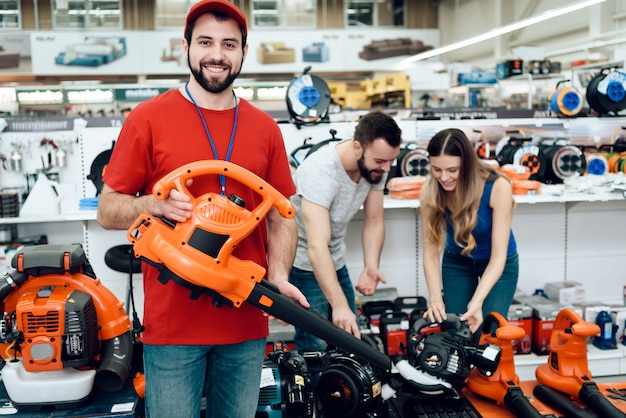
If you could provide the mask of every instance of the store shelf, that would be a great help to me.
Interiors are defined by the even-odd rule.
[[[619,344],[616,349],[602,350],[592,344],[588,344],[588,350],[587,357],[589,370],[593,377],[600,377],[621,375],[626,374],[626,346]],[[528,381],[535,380],[535,371],[538,366],[544,364],[548,361],[548,355],[523,354],[525,355],[517,355],[514,357],[516,373],[521,381]]]
[[[0,218],[0,225],[15,224],[45,223],[70,222],[85,221],[96,220],[97,211],[93,210],[83,211],[72,213],[66,213],[52,216],[30,217],[10,217]]]

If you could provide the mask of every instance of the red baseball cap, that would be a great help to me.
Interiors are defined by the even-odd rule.
[[[247,24],[245,16],[241,10],[233,4],[227,0],[202,0],[192,6],[188,13],[186,20],[185,29],[198,17],[203,14],[209,12],[221,12],[233,18],[238,24],[245,35],[247,36]]]

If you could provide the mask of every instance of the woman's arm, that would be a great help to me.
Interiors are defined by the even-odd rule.
[[[487,296],[495,284],[502,275],[506,261],[512,221],[513,209],[512,187],[509,181],[504,178],[500,177],[495,180],[490,201],[490,205],[492,209],[492,247],[490,259],[471,300],[468,305],[468,310],[462,319],[467,319],[471,329],[473,325],[477,328],[482,322],[482,305]]]
[[[426,226],[421,226],[423,247],[423,262],[425,278],[428,290],[428,309],[425,314],[430,320],[439,322],[445,320],[446,316],[446,311],[442,291],[442,280],[440,254],[438,244],[429,239],[425,235]],[[422,221],[425,222],[428,217],[425,208],[421,208]]]

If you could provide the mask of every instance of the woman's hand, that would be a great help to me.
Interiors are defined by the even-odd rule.
[[[424,315],[424,317],[429,319],[432,322],[444,322],[447,316],[446,313],[445,303],[441,300],[434,301],[430,300],[428,308]]]

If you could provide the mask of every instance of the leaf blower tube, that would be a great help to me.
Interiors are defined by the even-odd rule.
[[[264,280],[255,285],[246,301],[252,305],[274,316],[306,331],[324,340],[331,345],[348,350],[364,360],[388,372],[392,367],[392,362],[390,358],[367,343],[355,337],[314,312],[310,311],[295,303],[289,298],[280,293],[269,281]]]
[[[567,417],[578,418],[595,418],[598,416],[586,410],[571,402],[571,400],[567,399],[557,391],[547,386],[539,384],[533,389],[533,393],[540,401],[562,413]]]
[[[4,301],[10,294],[27,280],[27,275],[16,271],[12,273],[5,273],[0,279],[0,300]]]
[[[116,392],[121,390],[129,374],[132,360],[132,348],[133,342],[131,333],[127,332],[113,338],[102,341],[100,350],[102,359],[101,363],[96,374],[96,383],[103,389],[110,392]]]
[[[578,396],[580,400],[599,416],[605,418],[624,418],[625,414],[607,399],[598,388],[595,382],[584,382]]]

